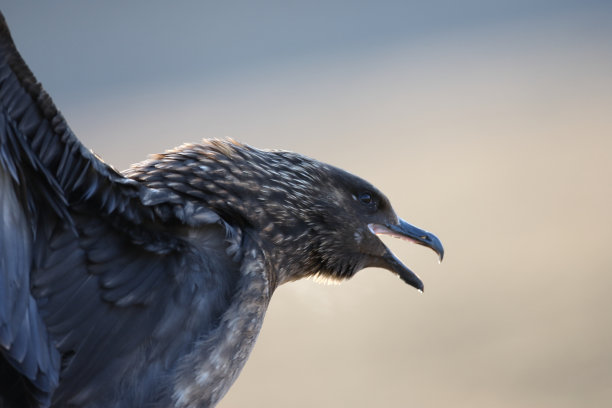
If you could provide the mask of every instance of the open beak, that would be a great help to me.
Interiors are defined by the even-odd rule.
[[[407,240],[420,245],[428,247],[437,253],[441,262],[444,255],[444,250],[440,241],[435,235],[411,225],[400,219],[398,225],[388,224],[383,225],[379,224],[369,224],[368,226],[371,232],[378,235],[389,235],[398,238]],[[383,267],[390,270],[395,273],[403,280],[410,285],[423,292],[424,287],[422,282],[417,275],[405,266],[389,249],[385,247],[385,252],[382,257],[384,263]]]

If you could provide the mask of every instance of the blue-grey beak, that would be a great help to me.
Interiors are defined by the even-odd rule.
[[[378,224],[370,224],[369,227],[373,233],[378,234],[389,235],[401,239],[405,239],[420,245],[428,247],[437,253],[441,262],[444,255],[444,249],[439,239],[431,233],[411,225],[403,220],[399,219],[399,223],[382,225]],[[424,287],[422,282],[417,275],[408,268],[387,248],[385,253],[382,257],[386,264],[386,267],[397,274],[403,280],[410,285],[423,292]]]

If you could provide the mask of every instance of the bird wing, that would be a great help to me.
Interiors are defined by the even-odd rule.
[[[145,344],[154,343],[159,345],[145,349],[151,359],[158,358],[161,368],[180,352],[182,341],[214,323],[230,300],[232,279],[213,273],[217,270],[239,271],[238,266],[227,253],[228,239],[239,239],[239,234],[207,208],[196,208],[169,191],[151,189],[122,175],[103,162],[81,144],[16,50],[4,19],[0,13],[0,253],[0,354],[0,369],[10,367],[29,380],[28,392],[44,405],[48,405],[53,392],[55,401],[86,403],[96,392],[90,385],[92,378],[100,378],[99,389],[116,374],[130,370],[129,364],[137,364],[134,359],[120,357]],[[188,223],[197,242],[182,238],[180,230]],[[199,315],[189,317],[196,302]],[[194,244],[203,245],[198,251],[193,250]],[[62,379],[58,389],[60,371]]]

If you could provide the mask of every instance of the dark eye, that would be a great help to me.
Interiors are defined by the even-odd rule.
[[[374,200],[373,195],[369,192],[363,192],[359,194],[358,198],[361,203],[369,206],[374,204]]]

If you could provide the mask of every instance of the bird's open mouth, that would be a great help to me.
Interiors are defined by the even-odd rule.
[[[421,245],[428,247],[434,251],[439,255],[439,260],[442,261],[444,254],[444,249],[439,239],[434,235],[428,232],[415,227],[400,219],[397,225],[388,224],[384,225],[378,224],[369,224],[368,227],[373,234],[380,235],[389,235],[393,237],[403,239]],[[403,280],[410,285],[423,292],[424,287],[422,282],[418,276],[408,268],[385,246],[385,252],[382,258],[386,267],[394,272]]]

